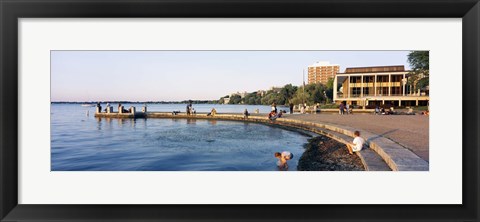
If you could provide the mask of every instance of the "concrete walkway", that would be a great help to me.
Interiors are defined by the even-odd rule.
[[[363,130],[376,134],[389,139],[397,143],[410,150],[424,160],[428,162],[429,160],[429,120],[428,116],[418,115],[382,115],[364,114],[342,115],[327,113],[320,114],[302,114],[284,115],[284,118],[311,122],[333,124],[351,127],[357,129],[361,132]]]

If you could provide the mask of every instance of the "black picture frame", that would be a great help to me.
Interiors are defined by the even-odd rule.
[[[352,0],[220,0],[121,0],[117,1],[97,0],[0,0],[1,58],[0,95],[0,221],[106,221],[209,221],[213,220],[224,221],[385,221],[479,221],[479,142],[478,138],[479,114],[479,78],[480,5],[477,0],[368,0],[364,1]],[[463,204],[459,205],[30,205],[18,204],[18,116],[16,112],[18,105],[18,18],[76,18],[93,18],[154,17],[200,17],[223,18],[232,17],[285,18],[303,17],[358,18],[462,18],[463,70],[462,76],[463,154]]]

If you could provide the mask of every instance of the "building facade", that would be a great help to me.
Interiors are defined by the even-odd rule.
[[[327,83],[329,78],[334,78],[334,77],[340,70],[340,66],[336,64],[330,64],[329,62],[325,61],[319,61],[312,65],[308,66],[308,83],[320,83],[325,84]]]
[[[337,73],[334,79],[334,101],[338,104],[342,102],[353,105],[366,106],[372,107],[377,105],[379,106],[387,104],[394,106],[412,106],[427,105],[429,98],[428,91],[424,91],[418,90],[407,85],[409,71],[406,71],[403,65],[399,66],[358,67],[352,68],[347,68],[344,73]]]

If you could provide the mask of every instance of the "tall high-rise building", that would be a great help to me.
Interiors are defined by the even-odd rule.
[[[319,61],[312,65],[308,66],[308,83],[320,83],[325,84],[327,83],[329,78],[334,78],[336,74],[340,71],[340,66],[337,64],[331,64],[327,61]]]

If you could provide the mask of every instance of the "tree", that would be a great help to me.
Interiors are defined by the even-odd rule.
[[[297,86],[293,86],[292,84],[286,84],[280,91],[280,93],[283,98],[282,99],[283,103],[279,103],[279,104],[284,105],[288,105],[288,104],[295,94],[298,88]]]
[[[414,88],[421,89],[425,90],[429,84],[429,51],[413,51],[408,54],[408,64],[409,62],[411,68],[411,72],[409,74],[409,80],[408,84],[412,86],[414,86]]]
[[[326,93],[325,91],[327,98],[327,102],[332,101],[333,101],[333,96],[334,84],[334,80],[333,78],[329,78],[326,85]]]
[[[220,98],[218,101],[219,104],[224,104],[225,101],[224,100],[225,98],[229,98],[231,96],[227,95],[225,96]]]
[[[298,88],[295,94],[291,99],[290,102],[296,105],[299,104],[303,104],[303,103],[308,101],[310,97],[310,96],[306,90],[304,94],[303,91],[303,86]]]
[[[273,91],[268,91],[266,95],[265,96],[261,98],[261,104],[265,105],[269,105],[273,103],[276,103],[277,105],[284,104],[284,97],[280,94]]]
[[[248,93],[244,98],[245,105],[246,104],[253,105],[257,105],[261,103],[256,101],[260,101],[261,97],[257,95],[257,92],[251,92],[253,93]]]
[[[242,101],[242,99],[240,95],[232,95],[230,98],[229,104],[240,104]]]

